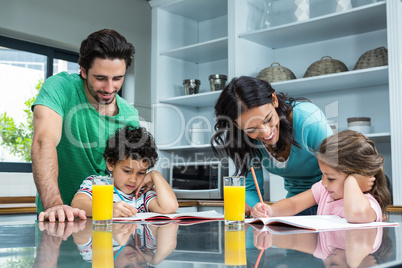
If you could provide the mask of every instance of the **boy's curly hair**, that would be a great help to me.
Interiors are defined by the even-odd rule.
[[[131,125],[127,125],[124,127],[116,130],[115,134],[108,139],[105,150],[103,156],[108,163],[113,164],[117,163],[117,161],[122,160],[129,158],[136,160],[148,161],[148,169],[154,167],[158,157],[156,150],[156,145],[153,137],[145,128],[141,127],[135,127]]]

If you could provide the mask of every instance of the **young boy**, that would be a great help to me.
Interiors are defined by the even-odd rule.
[[[178,203],[175,195],[171,187],[158,171],[146,172],[154,166],[158,156],[152,135],[143,128],[138,128],[128,125],[116,131],[116,133],[108,141],[103,155],[106,161],[107,167],[114,179],[113,213],[113,217],[129,217],[135,215],[140,212],[175,213],[178,207]],[[85,211],[87,216],[92,216],[92,180],[95,174],[85,179],[73,199],[71,205]],[[148,184],[153,183],[154,189],[150,190],[136,198],[136,194],[144,184]]]

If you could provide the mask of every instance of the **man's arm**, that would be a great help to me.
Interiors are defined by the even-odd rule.
[[[32,159],[32,164],[34,181],[45,211],[39,214],[39,221],[47,220],[54,221],[57,217],[62,223],[67,215],[68,221],[73,221],[75,216],[79,216],[85,218],[84,212],[70,207],[63,204],[58,185],[58,161],[56,147],[60,141],[62,130],[62,117],[51,109],[42,105],[36,105],[34,108],[34,133],[31,151]]]

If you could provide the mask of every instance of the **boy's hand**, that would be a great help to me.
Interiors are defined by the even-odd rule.
[[[349,176],[353,176],[356,180],[359,186],[362,191],[363,192],[367,192],[371,190],[373,186],[375,181],[375,177],[365,176],[357,174],[353,174]]]
[[[126,244],[129,238],[135,231],[138,226],[135,224],[113,224],[113,239],[121,246]]]
[[[142,182],[142,183],[139,184],[135,192],[135,198],[137,199],[143,194],[147,192],[152,189],[154,185],[153,178],[153,173],[158,171],[149,171],[151,172],[147,173]],[[140,193],[141,190],[141,195]]]
[[[137,210],[128,203],[123,201],[120,201],[113,204],[113,217],[130,217],[137,214]]]
[[[268,204],[264,204],[260,202],[253,207],[253,211],[252,213],[254,218],[268,217],[270,214],[271,210],[271,206],[267,205]]]

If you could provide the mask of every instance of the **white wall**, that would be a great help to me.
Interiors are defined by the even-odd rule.
[[[55,0],[0,0],[0,35],[11,37],[78,52],[81,41],[93,32],[105,28],[115,29],[127,38],[134,46],[136,50],[134,63],[134,67],[129,68],[124,87],[124,97],[139,110],[139,115],[147,121],[151,121],[151,94],[150,83],[151,61],[151,9],[146,0],[71,0],[67,1]],[[34,195],[35,189],[31,173],[22,174],[18,173],[0,173],[2,191],[0,192],[0,196],[21,196]],[[16,192],[12,189],[18,189],[18,185],[25,188],[26,192]],[[6,90],[0,86],[0,92]]]
[[[146,0],[71,0],[67,1],[55,0],[37,0],[33,1],[27,0],[0,0],[0,35],[7,36],[57,47],[78,52],[81,41],[94,31],[105,28],[113,28],[125,36],[129,42],[132,42],[136,49],[134,67],[129,69],[125,86],[125,92],[124,97],[131,103],[135,103],[141,117],[148,121],[151,120],[151,96],[150,83],[151,61],[151,9]]]

